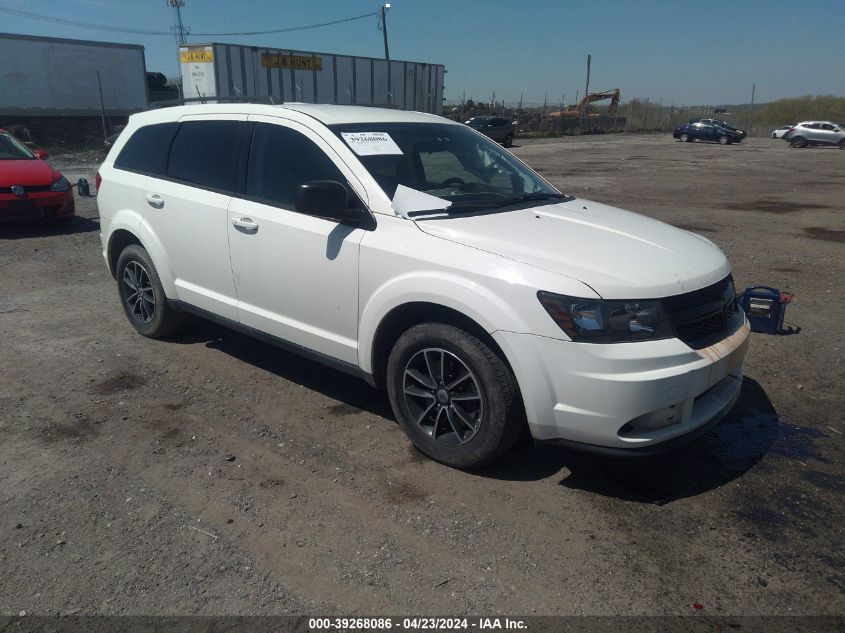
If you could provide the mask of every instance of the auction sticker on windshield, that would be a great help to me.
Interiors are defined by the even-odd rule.
[[[380,155],[402,155],[403,153],[399,146],[394,142],[390,135],[384,132],[360,132],[350,133],[342,132],[341,135],[350,148],[359,156]]]

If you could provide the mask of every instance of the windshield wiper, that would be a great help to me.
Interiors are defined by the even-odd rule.
[[[570,199],[570,197],[562,194],[551,192],[534,192],[532,193],[526,193],[514,198],[509,198],[496,204],[495,206],[504,206],[526,202],[535,201],[540,201],[550,199]]]
[[[482,211],[486,211],[502,207],[534,201],[541,201],[549,199],[562,199],[569,200],[573,197],[562,194],[551,192],[545,193],[535,192],[498,201],[492,200],[482,202],[464,203],[456,203],[441,212],[445,214],[451,216]]]
[[[548,198],[562,199],[570,197],[563,194],[552,192],[533,192],[535,193],[521,194],[519,201],[541,200]]]

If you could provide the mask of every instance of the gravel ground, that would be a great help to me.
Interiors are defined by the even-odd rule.
[[[786,320],[801,330],[789,336],[753,335],[741,400],[732,414],[696,444],[656,459],[621,462],[523,443],[504,459],[480,472],[458,472],[428,461],[413,450],[391,417],[386,396],[358,381],[211,324],[195,321],[187,335],[171,341],[150,341],[135,334],[122,314],[114,284],[101,259],[95,199],[77,200],[78,217],[71,225],[0,227],[0,583],[0,614],[217,614],[387,613],[649,614],[712,614],[845,614],[843,522],[843,336],[837,325],[845,322],[845,152],[835,149],[790,149],[782,142],[755,138],[740,145],[680,144],[665,136],[605,136],[518,142],[515,152],[569,194],[625,207],[703,234],[724,249],[734,264],[737,287],[762,283],[795,292]],[[84,175],[92,182],[100,155],[80,152],[51,159],[72,180]]]

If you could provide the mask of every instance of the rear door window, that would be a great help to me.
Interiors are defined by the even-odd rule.
[[[180,129],[173,140],[166,177],[205,188],[231,193],[235,190],[238,158],[241,135],[244,123],[239,121],[219,120],[189,121],[182,123]]]
[[[123,170],[156,176],[164,176],[167,168],[168,155],[173,138],[179,126],[176,122],[167,123],[144,126],[135,131],[121,151],[114,163],[114,167]]]

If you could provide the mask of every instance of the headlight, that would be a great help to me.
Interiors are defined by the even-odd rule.
[[[63,176],[53,182],[50,187],[50,191],[59,192],[66,191],[70,188],[70,184],[68,180]]]
[[[576,298],[540,291],[537,298],[554,321],[573,341],[597,343],[614,343],[664,339],[673,337],[672,327],[659,301],[622,300],[618,301],[608,301]]]

